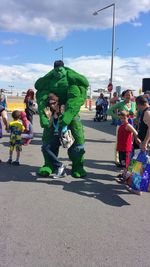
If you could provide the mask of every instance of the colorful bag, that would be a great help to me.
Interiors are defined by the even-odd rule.
[[[143,174],[142,177],[141,184],[140,185],[141,191],[150,192],[150,164],[147,164]]]
[[[127,181],[127,185],[129,185],[132,189],[140,192],[141,191],[147,192],[150,191],[150,164],[146,162],[148,161],[146,152],[140,151],[135,160],[135,158],[132,159],[128,168],[128,176],[130,172],[130,174],[129,178]]]

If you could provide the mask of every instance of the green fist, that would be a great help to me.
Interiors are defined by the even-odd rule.
[[[42,128],[45,128],[49,127],[50,123],[48,117],[47,119],[44,115],[40,117],[40,123]]]

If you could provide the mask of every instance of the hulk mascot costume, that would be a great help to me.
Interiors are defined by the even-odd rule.
[[[89,84],[86,78],[73,70],[65,66],[62,60],[58,60],[54,62],[54,69],[47,73],[45,76],[38,79],[35,84],[37,101],[41,127],[44,128],[42,140],[44,144],[49,143],[49,141],[52,137],[53,133],[53,129],[49,127],[49,120],[46,115],[44,110],[45,110],[48,97],[49,93],[55,93],[59,98],[60,105],[65,104],[65,109],[64,113],[60,116],[59,121],[59,132],[68,126],[75,140],[73,145],[68,149],[68,154],[69,158],[72,162],[72,176],[78,178],[86,176],[86,172],[83,167],[85,150],[84,149],[84,135],[82,123],[81,124],[79,113],[81,107],[84,103],[87,95],[87,91]],[[47,154],[43,152],[44,160],[45,161],[44,166],[41,167],[38,172],[42,176],[48,176],[54,172],[53,167]],[[56,155],[58,155],[58,151],[56,151]]]

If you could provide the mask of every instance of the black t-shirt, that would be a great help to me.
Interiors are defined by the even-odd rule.
[[[0,114],[1,116],[1,112],[6,109],[1,105],[0,106]]]
[[[139,120],[138,136],[141,141],[144,141],[145,138],[147,133],[148,127],[144,122],[144,120],[143,120],[145,112],[148,110],[150,111],[150,107],[147,107],[142,113]],[[134,149],[139,149],[139,145],[134,141],[133,145]]]
[[[150,111],[150,107],[147,107],[142,113],[140,117],[139,125],[138,136],[141,141],[144,141],[145,138],[147,133],[148,128],[147,124],[145,124],[143,119],[144,117],[145,112],[148,110]]]

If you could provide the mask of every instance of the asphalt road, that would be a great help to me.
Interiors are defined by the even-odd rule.
[[[0,141],[1,158],[4,162],[0,164],[0,267],[110,267],[150,267],[150,250],[149,246],[150,242],[150,224],[149,193],[144,193],[141,197],[128,192],[123,185],[115,183],[116,169],[113,163],[115,132],[115,128],[111,127],[110,122],[93,122],[93,112],[82,113],[81,117],[85,127],[86,149],[86,160],[85,164],[88,174],[86,179],[75,179],[70,176],[70,163],[65,149],[61,149],[60,154],[61,159],[67,167],[68,176],[62,179],[54,180],[51,177],[47,178],[41,178],[36,175],[37,168],[43,164],[43,160],[41,152],[41,139],[42,131],[39,125],[37,114],[34,118],[34,124],[35,138],[29,146],[23,148],[21,159],[21,166],[10,166],[5,163],[8,158],[8,134],[4,133],[4,137]]]

